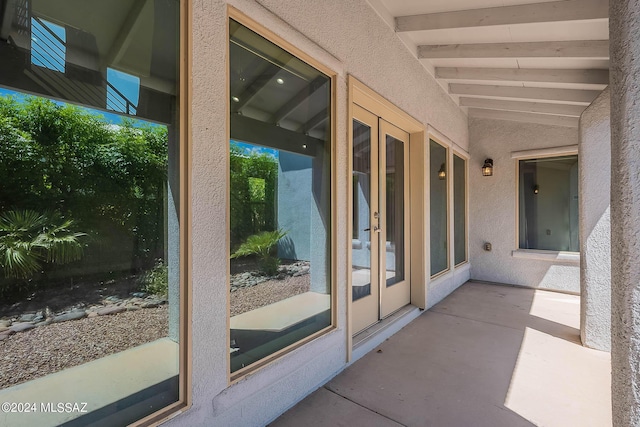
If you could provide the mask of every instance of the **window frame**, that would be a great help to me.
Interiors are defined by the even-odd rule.
[[[520,248],[520,160],[552,158],[566,156],[578,156],[579,162],[579,152],[578,145],[570,145],[538,149],[515,151],[511,153],[511,157],[515,162],[515,219],[514,248],[512,252],[512,257],[554,261],[555,260],[564,260],[572,262],[579,261],[580,251],[568,251],[537,249],[524,249]]]
[[[329,333],[337,330],[337,287],[336,283],[337,267],[337,260],[336,256],[337,248],[337,217],[335,197],[337,193],[336,176],[336,151],[337,129],[336,123],[337,73],[296,46],[279,36],[231,5],[227,5],[227,14],[225,22],[226,30],[226,110],[227,122],[226,127],[227,141],[231,141],[231,127],[230,123],[231,105],[230,83],[229,24],[230,20],[234,20],[305,63],[327,76],[331,84],[329,105],[330,115],[330,164],[331,170],[329,174],[330,184],[329,188],[330,194],[329,206],[331,225],[328,235],[330,239],[330,254],[328,258],[330,265],[328,277],[330,281],[330,307],[331,311],[330,324],[326,327],[282,349],[275,352],[244,368],[231,372],[231,354],[227,352],[226,365],[227,385],[235,384],[251,374],[271,364],[287,354]],[[230,228],[227,227],[226,243],[228,260],[230,255]],[[227,294],[227,320],[229,323],[231,303],[229,291]],[[227,292],[230,287],[230,270],[228,266],[226,278]],[[226,327],[226,342],[229,343],[231,338],[230,328]],[[227,218],[230,218],[230,205],[227,204]],[[228,180],[226,192],[230,194],[230,184]],[[229,164],[227,159],[227,176],[229,176]]]

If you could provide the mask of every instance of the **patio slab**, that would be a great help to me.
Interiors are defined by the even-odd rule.
[[[361,359],[274,422],[272,426],[310,425],[314,426],[351,425],[360,421],[362,411],[375,414],[386,422],[393,421],[406,426],[563,426],[572,425],[605,427],[611,425],[610,388],[610,354],[582,347],[579,343],[579,297],[552,292],[468,282],[439,304],[422,315],[378,348]]]

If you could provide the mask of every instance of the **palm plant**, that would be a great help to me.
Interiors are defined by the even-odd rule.
[[[0,265],[6,278],[25,279],[30,278],[42,268],[42,263],[50,263],[63,264],[78,260],[82,257],[83,247],[79,239],[87,234],[71,231],[73,220],[63,219],[60,215],[48,213],[43,214],[30,210],[11,210],[0,215]]]
[[[231,259],[243,256],[257,255],[260,261],[261,267],[267,275],[275,275],[278,271],[280,260],[272,255],[272,249],[288,232],[280,230],[262,232],[248,237],[246,241],[231,255]]]

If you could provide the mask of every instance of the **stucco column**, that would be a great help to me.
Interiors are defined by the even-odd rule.
[[[581,302],[581,315],[580,330],[583,346],[610,352],[611,311],[610,214],[610,155],[611,151],[610,92],[607,87],[581,115],[579,129],[580,220]]]
[[[611,217],[612,307],[612,386],[613,426],[640,426],[640,124],[640,0],[610,0],[610,46],[611,134],[612,143],[611,160]]]

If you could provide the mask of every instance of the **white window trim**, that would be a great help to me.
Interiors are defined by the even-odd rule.
[[[515,151],[511,152],[511,158],[514,159],[539,158],[542,157],[553,157],[567,155],[578,155],[578,145],[569,145],[567,146],[562,146],[540,149],[529,150]]]

